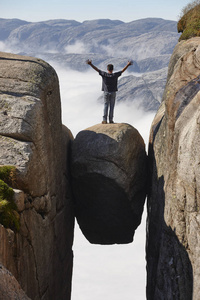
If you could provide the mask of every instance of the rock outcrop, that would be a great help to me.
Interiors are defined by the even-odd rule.
[[[30,300],[32,299],[28,298],[13,275],[6,269],[0,264],[0,299],[5,300]]]
[[[179,41],[182,40],[189,39],[193,37],[200,36],[199,26],[200,10],[200,5],[199,1],[193,1],[187,4],[183,10],[183,15],[178,22],[177,26],[178,32],[182,32],[182,34],[179,39]]]
[[[70,131],[62,126],[59,87],[57,76],[52,67],[40,59],[29,57],[0,53],[0,165],[14,165],[17,170],[15,186],[15,197],[20,216],[20,231],[16,234],[1,226],[0,231],[0,261],[16,278],[27,295],[33,300],[40,299],[45,300],[54,299],[70,299],[72,264],[72,248],[74,220],[70,194],[68,170],[68,148],[72,137]]]
[[[103,244],[126,243],[132,242],[135,229],[140,224],[146,193],[146,178],[147,174],[145,145],[142,138],[136,129],[127,124],[110,124],[106,125],[99,124],[82,131],[77,135],[72,145],[72,151],[71,166],[73,190],[75,201],[75,211],[78,222],[83,233],[88,240],[92,243]]]
[[[200,38],[193,38],[187,41],[181,42],[175,47],[169,66],[168,81],[165,89],[163,101],[152,124],[149,147],[150,167],[152,178],[150,185],[148,201],[147,251],[147,276],[148,280],[147,285],[147,299],[152,300],[163,299],[192,300],[198,300],[200,293],[200,254],[200,157],[199,153],[200,145],[200,51]]]

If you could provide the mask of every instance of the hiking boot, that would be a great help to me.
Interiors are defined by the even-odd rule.
[[[108,123],[112,124],[111,123],[113,124],[115,122],[111,121]]]
[[[107,121],[102,121],[102,124],[107,124]]]

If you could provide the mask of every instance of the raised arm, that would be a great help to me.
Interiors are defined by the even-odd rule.
[[[92,67],[95,71],[99,72],[99,69],[95,66],[92,64],[92,60],[89,60],[89,59],[85,62]]]
[[[122,74],[125,70],[126,72],[126,70],[129,66],[133,64],[133,62],[132,61],[128,61],[127,65],[122,69]]]

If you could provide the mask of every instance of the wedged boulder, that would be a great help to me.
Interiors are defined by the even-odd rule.
[[[200,145],[200,83],[200,38],[192,38],[190,40],[178,43],[174,50],[169,67],[168,79],[164,94],[163,102],[157,113],[152,125],[149,147],[149,161],[151,172],[150,192],[148,198],[147,254],[147,300],[164,299],[181,299],[186,300],[191,299],[195,300],[199,299],[200,291],[200,258],[200,157],[199,153]]]
[[[72,159],[71,166],[73,193],[75,200],[75,212],[80,228],[87,239],[92,243],[102,244],[127,243],[132,242],[135,230],[140,223],[146,194],[146,178],[147,174],[145,145],[143,140],[138,131],[130,125],[126,124],[99,124],[79,132],[72,144]]]

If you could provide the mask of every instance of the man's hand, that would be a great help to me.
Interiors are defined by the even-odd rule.
[[[92,67],[95,71],[99,72],[99,69],[95,66],[92,64],[92,60],[88,60],[90,59],[86,60],[86,63]]]
[[[128,61],[127,65],[123,68],[122,73],[131,65],[133,64],[133,61]]]
[[[92,60],[87,59],[86,62],[89,66],[90,65],[92,64]]]

